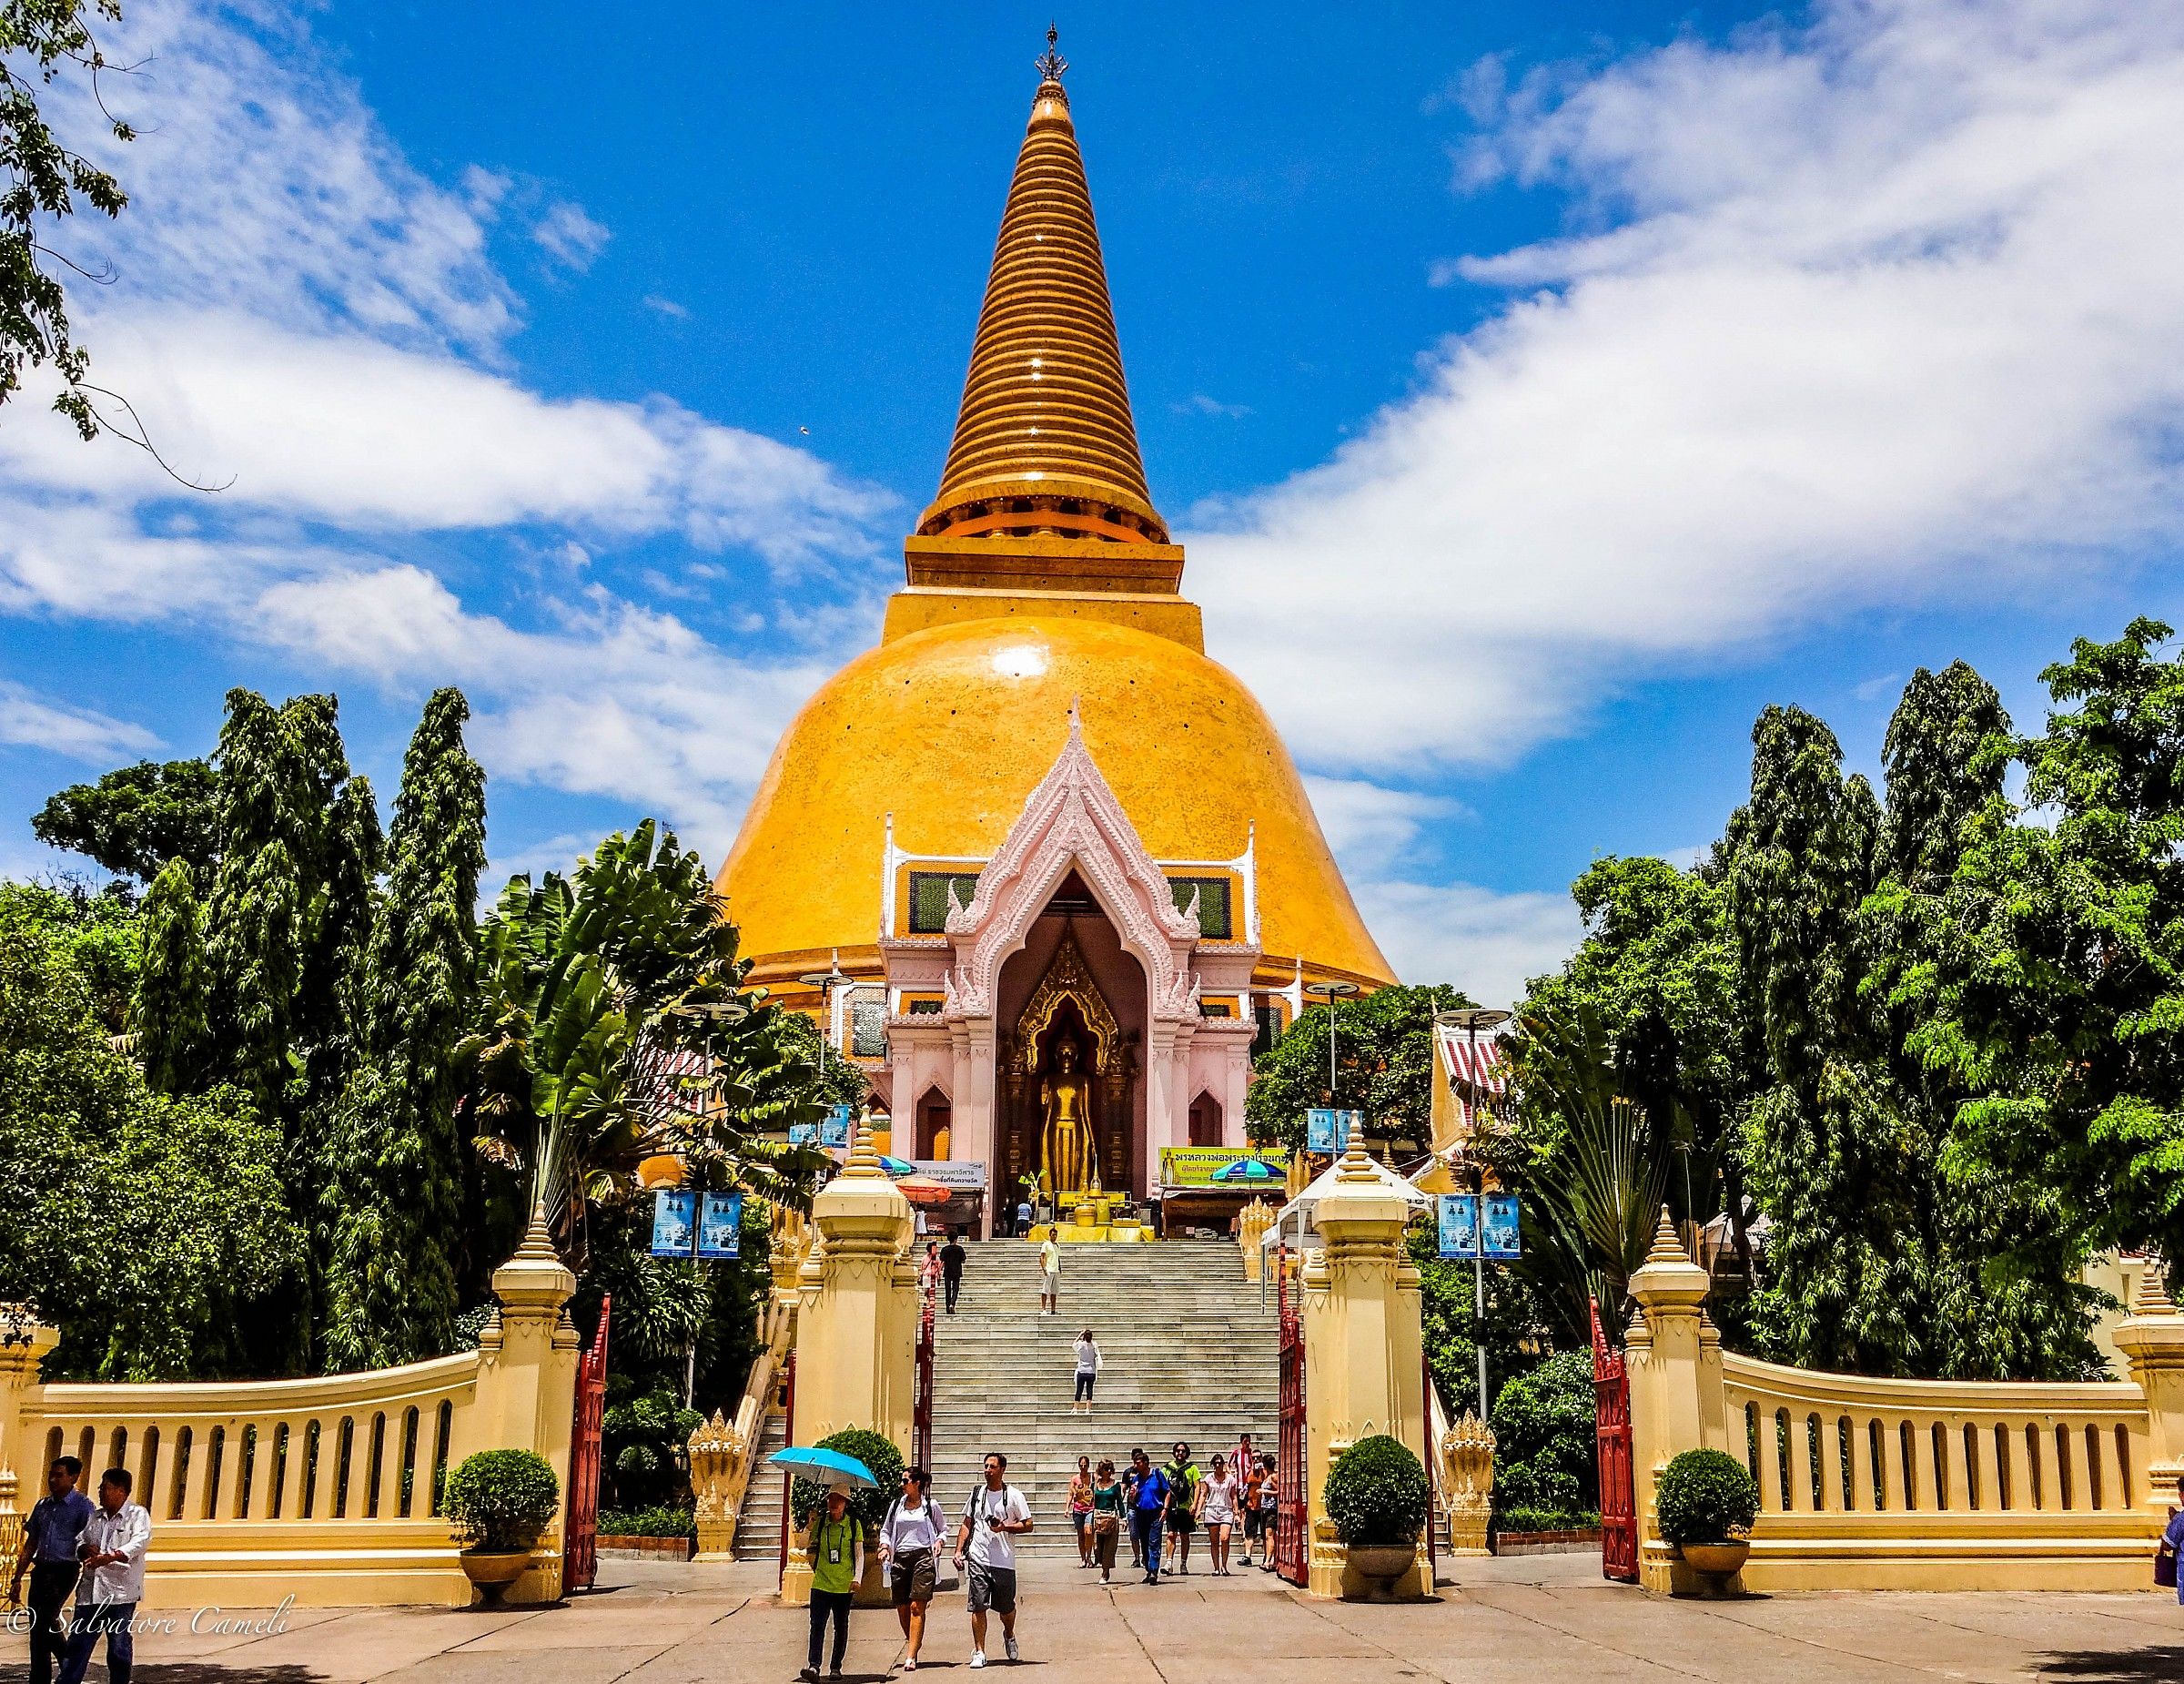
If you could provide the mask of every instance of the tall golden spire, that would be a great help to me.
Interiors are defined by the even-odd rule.
[[[1002,221],[956,427],[938,495],[917,527],[920,537],[1038,536],[1165,545],[1167,531],[1150,501],[1133,422],[1089,193],[1061,77],[1066,68],[1053,28]]]

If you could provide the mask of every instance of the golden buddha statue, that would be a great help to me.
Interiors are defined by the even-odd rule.
[[[1056,1074],[1042,1085],[1042,1184],[1059,1206],[1067,1196],[1090,1189],[1096,1155],[1090,1114],[1089,1081],[1077,1072],[1077,1050],[1074,1042],[1065,1040],[1058,1050]]]

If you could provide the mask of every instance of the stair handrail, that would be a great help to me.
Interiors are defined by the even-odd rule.
[[[781,1412],[777,1395],[788,1354],[794,1344],[797,1296],[777,1290],[768,1303],[760,1326],[763,1342],[753,1359],[732,1420],[718,1410],[694,1431],[689,1442],[689,1462],[695,1508],[696,1560],[731,1560],[741,1515],[769,1417]]]

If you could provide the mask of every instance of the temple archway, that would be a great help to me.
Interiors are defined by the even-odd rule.
[[[1201,1091],[1191,1102],[1188,1111],[1188,1144],[1193,1147],[1218,1147],[1223,1143],[1223,1109],[1209,1092]]]
[[[915,1112],[915,1157],[928,1162],[946,1159],[950,1152],[953,1112],[950,1098],[935,1084],[918,1101]]]

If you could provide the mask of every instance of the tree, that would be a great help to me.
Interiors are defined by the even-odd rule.
[[[819,1071],[784,1031],[782,1012],[743,990],[749,966],[701,860],[646,819],[632,834],[608,837],[570,879],[512,878],[482,930],[480,999],[460,1055],[470,1073],[466,1110],[489,1160],[526,1172],[525,1204],[543,1203],[582,1256],[588,1207],[627,1199],[636,1162],[658,1151],[682,1153],[701,1185],[743,1188],[797,1205],[807,1202],[820,1156],[763,1138],[823,1114]]]
[[[173,1096],[199,1090],[212,1063],[209,1026],[210,1004],[205,952],[202,908],[195,891],[195,876],[188,860],[176,857],[155,878],[144,903],[141,918],[141,959],[132,1019],[136,1030],[136,1055],[154,1091]]]
[[[1304,1144],[1307,1110],[1323,1108],[1361,1111],[1368,1138],[1424,1140],[1431,1136],[1433,1013],[1471,1004],[1469,997],[1448,984],[1425,987],[1390,986],[1337,1006],[1334,1014],[1337,1066],[1333,1088],[1330,1087],[1329,1008],[1313,1007],[1301,1013],[1258,1060],[1256,1077],[1247,1092],[1246,1115],[1252,1139],[1299,1148]]]
[[[181,1100],[154,1094],[98,1020],[92,981],[77,965],[65,928],[27,916],[0,916],[0,1207],[10,1214],[9,1245],[0,1249],[0,1301],[30,1301],[62,1328],[63,1342],[48,1369],[52,1375],[134,1381],[249,1372],[246,1328],[288,1288],[301,1264],[301,1236],[282,1202],[277,1136],[232,1087]]]
[[[448,1350],[458,1305],[458,1251],[464,1158],[453,1113],[460,1079],[455,1057],[473,990],[477,940],[474,909],[485,853],[485,776],[462,741],[468,707],[460,691],[442,688],[430,698],[405,759],[389,845],[389,874],[352,992],[354,1065],[334,1121],[324,1196],[331,1244],[328,1268],[326,1344],[329,1368],[353,1369],[408,1362]]]
[[[1907,1043],[1925,1068],[1967,1096],[1956,1111],[1945,1168],[1956,1187],[2003,1187],[2013,1203],[2042,1211],[2084,1247],[2149,1247],[2171,1259],[2184,1255],[2184,657],[2164,651],[2171,628],[2138,618],[2112,644],[2076,640],[2069,657],[2042,673],[2055,704],[2043,735],[2017,740],[2009,755],[2027,773],[2021,807],[1993,793],[1969,821],[1960,860],[1939,901],[1934,964],[1898,980],[1896,1000],[1917,1020]],[[2021,1277],[2038,1273],[2044,1246],[2004,1245],[1998,1260]]]
[[[112,770],[92,783],[70,786],[51,796],[32,821],[33,832],[46,845],[84,854],[109,872],[147,885],[169,860],[182,858],[203,878],[208,878],[217,860],[221,797],[217,773],[207,761],[198,758],[158,763],[147,761]]]
[[[0,926],[18,924],[35,928],[59,944],[90,989],[93,1009],[103,1030],[118,1037],[127,1027],[129,1003],[136,984],[139,918],[135,902],[110,885],[102,890],[76,878],[35,883],[0,881]]]
[[[53,407],[70,419],[86,441],[100,431],[87,382],[88,353],[74,342],[59,268],[91,273],[52,249],[50,223],[75,213],[77,199],[114,218],[127,201],[116,180],[52,130],[39,108],[36,90],[70,67],[85,75],[96,94],[99,73],[108,66],[91,31],[90,17],[119,21],[119,0],[0,0],[0,404],[19,390],[23,370],[51,362],[64,383]],[[129,125],[106,116],[113,138],[125,142],[135,138]]]

